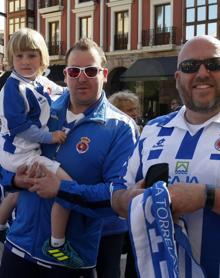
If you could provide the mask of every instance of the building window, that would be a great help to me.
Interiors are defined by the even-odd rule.
[[[165,4],[163,5],[159,5],[155,6],[155,25],[156,29],[162,30],[163,29],[170,27],[171,21],[171,5],[169,4]]]
[[[188,40],[195,36],[200,35],[205,35],[203,34],[211,35],[215,37],[217,37],[218,13],[219,7],[218,0],[185,0],[185,39]]]
[[[48,44],[49,54],[52,55],[58,55],[59,53],[60,48],[59,33],[59,21],[54,21],[56,22],[49,22],[49,39]]]
[[[28,3],[28,10],[32,10],[33,11],[35,7],[34,4],[34,0],[29,0]]]
[[[9,12],[15,12],[21,10],[25,10],[26,6],[26,1],[24,0],[10,0],[8,3],[8,8]]]
[[[15,0],[17,1],[14,1],[15,5],[15,11],[19,11],[20,9],[20,5],[19,0]]]
[[[80,18],[80,23],[79,21],[80,27],[79,25],[80,31],[79,33],[80,37],[80,38],[85,37],[91,38],[92,31],[91,28],[92,21],[90,16],[86,17],[84,17]]]
[[[9,12],[14,12],[14,3],[15,2],[11,1],[9,3]]]
[[[114,49],[116,50],[120,50],[127,49],[128,39],[128,11],[121,11],[115,13],[115,32]]]
[[[18,29],[26,27],[25,26],[25,17],[18,17],[16,18],[10,18],[9,21],[9,38],[10,38],[12,34],[18,30]]]
[[[20,9],[23,10],[25,9],[26,5],[25,1],[26,2],[25,0],[21,0],[20,3]]]
[[[27,24],[29,28],[35,29],[34,28],[34,17],[28,17],[28,24]]]
[[[171,18],[171,6],[168,2],[168,4],[156,5],[155,8],[155,17],[154,15],[155,20],[154,29],[152,33],[153,35],[153,44],[156,45],[165,45],[170,43],[171,33],[172,33]]]

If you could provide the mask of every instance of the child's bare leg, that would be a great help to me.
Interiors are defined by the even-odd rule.
[[[52,233],[51,240],[51,244],[53,247],[57,247],[62,246],[65,242],[65,237],[66,229],[70,213],[70,211],[64,208],[57,203],[54,203],[52,208],[51,219],[51,225]]]
[[[51,217],[51,244],[53,247],[57,247],[62,246],[65,242],[65,235],[69,217],[70,212],[69,210],[64,208],[57,203],[54,203],[52,208]],[[56,175],[60,178],[66,180],[72,180],[70,176],[61,168],[58,168]]]

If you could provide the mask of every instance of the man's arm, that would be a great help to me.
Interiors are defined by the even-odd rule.
[[[130,203],[132,199],[133,198],[138,195],[143,193],[144,191],[145,183],[144,185],[144,180],[141,180],[132,187],[126,190],[127,189],[123,189],[115,191],[112,194],[112,207],[115,212],[121,216],[125,218],[127,218],[128,214],[128,208]]]
[[[200,209],[204,208],[206,204],[207,196],[206,185],[202,184],[193,184],[177,183],[179,184],[170,185],[168,188],[171,200],[173,216],[175,219],[182,215],[193,212]],[[129,204],[132,198],[142,193],[144,189],[138,189],[137,185],[132,188],[125,190],[120,190],[113,192],[112,199],[112,206],[115,211],[120,215],[124,217],[127,216]],[[217,187],[213,190],[215,191],[214,198],[214,203],[212,211],[220,215],[220,188]]]

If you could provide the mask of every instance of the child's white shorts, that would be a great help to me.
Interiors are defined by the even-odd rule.
[[[55,174],[60,166],[60,163],[54,160],[50,160],[49,158],[40,155],[41,151],[40,149],[38,150],[33,150],[29,152],[25,153],[12,154],[4,151],[5,150],[0,149],[0,165],[7,170],[12,172],[16,172],[17,168],[22,165],[26,165],[30,166],[35,162],[37,162],[44,165],[49,170],[53,172]]]

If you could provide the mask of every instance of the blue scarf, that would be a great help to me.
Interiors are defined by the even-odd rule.
[[[133,252],[135,257],[136,269],[140,278],[178,278],[182,277],[187,278],[197,277],[201,278],[206,277],[201,268],[196,262],[192,255],[191,247],[187,235],[184,221],[180,220],[174,225],[170,208],[170,198],[169,193],[164,182],[157,182],[151,187],[145,190],[143,194],[139,195],[132,200],[129,209],[129,229]]]

